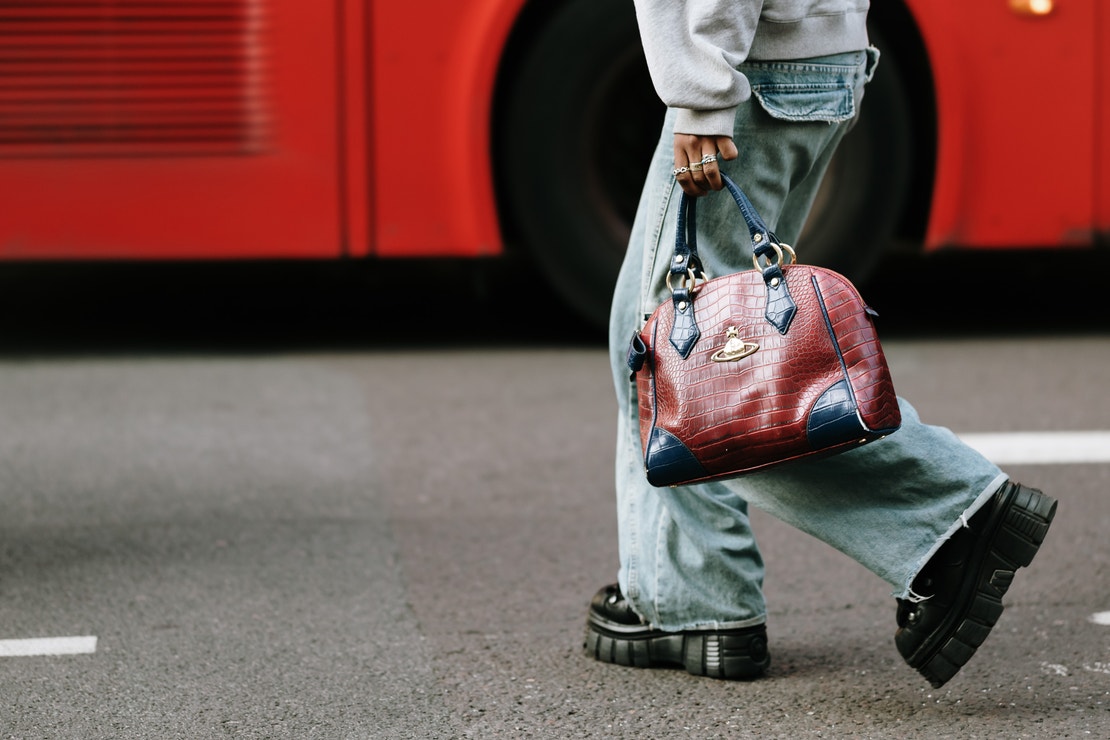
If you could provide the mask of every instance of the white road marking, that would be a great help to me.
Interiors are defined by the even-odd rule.
[[[1061,464],[1110,463],[1110,431],[1056,431],[1052,432],[1029,432],[986,434],[959,434],[962,440],[998,465],[1013,464]]]
[[[97,636],[74,636],[72,637],[61,637],[0,640],[0,657],[45,656],[95,653],[96,648]]]
[[[1110,610],[1105,612],[1099,612],[1094,614],[1089,617],[1089,620],[1094,623],[1099,625],[1110,626]]]

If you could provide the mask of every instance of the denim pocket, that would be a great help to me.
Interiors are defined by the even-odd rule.
[[[753,94],[767,113],[777,119],[792,121],[808,121],[841,122],[851,120],[855,115],[855,98],[852,85],[847,80],[823,83],[763,83],[751,86]]]
[[[765,111],[774,118],[789,121],[845,122],[855,118],[857,107],[855,89],[875,65],[878,55],[871,49],[793,61],[757,61],[742,65],[741,69],[749,80],[753,94]]]

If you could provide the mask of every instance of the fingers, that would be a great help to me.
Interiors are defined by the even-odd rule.
[[[712,151],[707,152],[703,146],[703,157],[701,161],[703,165],[703,172],[711,189],[719,191],[724,188],[724,184],[719,165],[719,160],[735,160],[739,153],[731,137],[716,137],[712,144]]]
[[[719,157],[724,160],[729,161],[736,159],[738,156],[738,150],[732,138],[730,137],[719,137],[717,140],[717,147],[719,151]]]
[[[709,192],[710,184],[704,172],[703,156],[702,151],[703,147],[712,145],[707,138],[688,134],[674,134],[674,174],[679,185],[688,196],[698,197]]]
[[[674,140],[674,175],[678,184],[688,196],[697,197],[704,195],[713,190],[721,190],[724,186],[718,162],[719,159],[735,159],[738,154],[735,144],[730,137],[714,137],[676,134]]]
[[[698,197],[706,194],[713,190],[721,190],[724,186],[718,163],[718,156],[715,152],[714,153],[696,154],[683,165],[679,165],[677,160],[673,173],[678,183],[686,194],[693,197]]]
[[[718,162],[718,155],[715,151],[710,153],[705,153],[700,161],[702,168],[702,172],[709,188],[713,190],[721,190],[724,186]]]

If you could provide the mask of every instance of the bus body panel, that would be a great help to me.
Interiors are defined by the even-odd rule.
[[[479,3],[441,2],[424,4],[415,16],[411,4],[382,2],[375,4],[372,22],[372,71],[375,111],[372,144],[375,165],[372,175],[376,232],[374,253],[379,256],[486,256],[501,253],[502,244],[493,186],[492,156],[527,156],[527,152],[490,152],[491,110],[500,53],[524,0],[498,0]]]
[[[9,77],[0,94],[0,119],[6,134],[0,149],[0,189],[4,203],[0,224],[0,259],[291,257],[339,257],[341,245],[336,28],[336,3],[293,0],[246,1],[229,17],[184,22],[160,16],[193,12],[186,3],[172,9],[154,5],[134,12],[148,14],[138,24],[129,18],[66,17],[81,10],[53,9],[49,18],[25,21],[6,12],[0,28]],[[116,46],[110,58],[96,48],[97,43]],[[102,133],[80,140],[92,123]]]
[[[1103,242],[1110,243],[1110,52],[1103,43],[1095,46],[1097,55],[1095,77],[1096,81],[1093,94],[1096,107],[1094,114],[1095,129],[1099,138],[1096,142],[1097,155],[1094,160],[1097,173],[1094,192],[1092,194],[1095,206],[1095,227]],[[1110,39],[1110,6],[1103,2],[1096,4],[1096,22],[1094,26],[1097,37],[1101,39]]]
[[[240,0],[238,14],[223,20],[190,19],[191,4],[165,0],[145,5],[150,38],[123,60],[154,59],[153,68],[118,73],[95,48],[69,64],[57,62],[57,48],[71,49],[91,21],[68,17],[71,6],[57,6],[46,36],[16,9],[0,17],[0,63],[14,72],[0,92],[0,195],[0,259],[154,259],[492,256],[504,251],[492,176],[494,158],[529,156],[500,149],[491,139],[493,94],[504,44],[526,0],[405,3],[347,0]],[[1110,33],[1110,13],[1100,0],[1069,0],[1045,18],[1018,15],[1005,0],[906,0],[927,47],[939,116],[935,182],[924,240],[925,249],[1087,245],[1110,228],[1110,152],[1104,132],[1110,113],[1106,60],[1094,41]],[[209,32],[238,50],[231,62],[199,57],[189,42]],[[66,102],[92,69],[99,83],[77,93],[103,97],[74,120]],[[110,102],[118,87],[130,101],[126,121]],[[189,23],[166,31],[168,7]],[[166,97],[209,96],[201,102],[166,103]],[[95,124],[103,137],[73,144]]]
[[[935,82],[938,111],[938,149],[935,186],[925,241],[926,250],[948,247],[1036,247],[1092,244],[1094,219],[1092,198],[1096,171],[1095,80],[1096,7],[1100,0],[1069,0],[1044,18],[1017,14],[1007,2],[968,2],[964,0],[913,0],[909,3],[924,37]]]

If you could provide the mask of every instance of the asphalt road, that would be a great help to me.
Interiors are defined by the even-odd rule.
[[[354,276],[323,266],[30,268],[0,273],[0,640],[95,636],[94,652],[0,658],[0,738],[749,738],[1077,738],[1110,736],[1110,627],[1094,617],[1110,611],[1109,464],[1007,465],[1010,474],[1061,499],[1059,515],[1034,565],[1019,572],[1000,623],[971,663],[943,689],[933,691],[893,650],[894,606],[886,585],[845,557],[757,511],[753,518],[766,557],[772,668],[762,681],[727,684],[674,671],[627,669],[593,662],[582,651],[585,606],[595,589],[615,578],[616,542],[611,473],[614,420],[605,350],[598,332],[560,314],[548,294],[526,277],[421,265]],[[976,259],[908,271],[892,267],[863,291],[879,312],[897,387],[927,419],[961,433],[1110,429],[1110,323],[1100,295],[1103,274],[1057,261]]]

